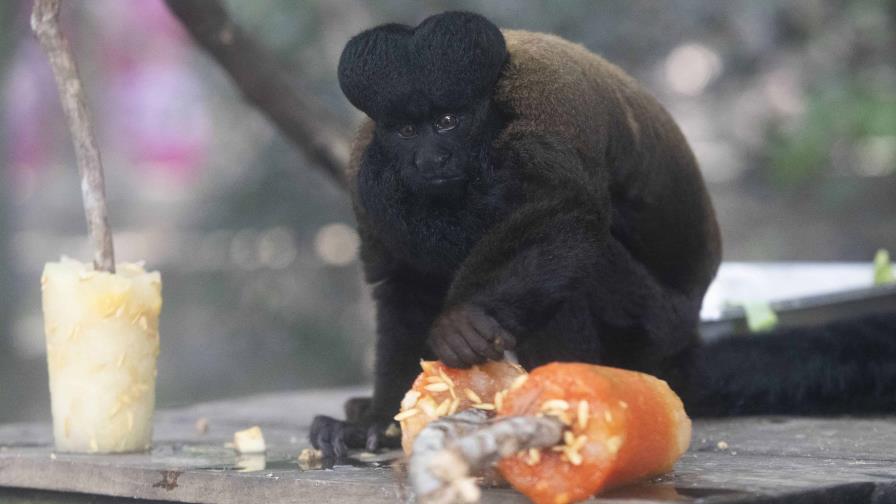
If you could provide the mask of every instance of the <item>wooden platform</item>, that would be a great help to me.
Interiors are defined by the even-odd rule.
[[[155,447],[150,454],[109,456],[54,454],[49,425],[18,424],[0,425],[0,488],[2,502],[88,502],[115,503],[121,499],[84,496],[89,495],[194,503],[237,504],[403,502],[412,497],[403,477],[399,454],[358,455],[351,465],[338,466],[333,470],[299,470],[295,457],[307,444],[305,437],[313,413],[339,414],[343,399],[364,391],[345,389],[328,391],[264,395],[162,411],[156,417]],[[596,498],[595,503],[701,502],[706,503],[830,502],[896,503],[896,418],[860,419],[800,419],[788,417],[761,417],[696,422],[692,447],[671,474]],[[261,424],[270,448],[266,458],[239,457],[226,445],[234,431],[256,424]],[[484,503],[525,502],[525,498],[510,489],[489,489],[484,492]],[[207,418],[210,428],[204,435],[194,428],[198,418]],[[23,489],[33,489],[65,493],[46,493]]]

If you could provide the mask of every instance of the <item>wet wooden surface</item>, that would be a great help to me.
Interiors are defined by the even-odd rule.
[[[119,499],[87,495],[175,502],[240,504],[257,502],[267,504],[312,502],[316,504],[361,502],[368,503],[407,501],[410,497],[396,452],[372,457],[358,454],[352,465],[337,466],[334,470],[300,470],[295,457],[306,445],[307,428],[314,413],[339,415],[343,400],[362,391],[346,389],[329,391],[263,395],[158,412],[152,453],[109,456],[59,454],[53,452],[49,424],[0,424],[0,501],[36,503],[116,503]],[[868,419],[812,419],[785,417],[756,417],[696,422],[692,446],[671,474],[594,499],[602,503],[705,502],[709,503],[828,502],[896,503],[896,417]],[[263,427],[269,450],[265,457],[239,457],[227,445],[234,431],[258,424]],[[498,503],[527,501],[513,490],[497,488],[485,490],[482,501]],[[209,429],[204,435],[194,428],[198,418],[208,419]]]

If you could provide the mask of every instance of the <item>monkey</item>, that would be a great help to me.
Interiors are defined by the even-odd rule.
[[[699,311],[704,295],[720,264],[723,249],[714,210],[694,154],[673,118],[653,96],[623,70],[583,47],[553,35],[499,28],[480,14],[448,12],[429,17],[415,27],[392,23],[369,29],[348,40],[337,67],[340,86],[347,99],[367,116],[353,144],[349,173],[351,196],[361,242],[360,258],[377,307],[377,335],[373,397],[348,400],[345,421],[317,415],[311,424],[310,442],[328,458],[343,458],[349,448],[397,447],[398,439],[388,433],[401,398],[419,372],[420,359],[439,359],[451,367],[466,368],[513,352],[526,370],[552,361],[579,361],[639,370],[665,379],[682,397],[691,415],[896,410],[896,317],[882,316],[863,321],[863,330],[846,339],[856,324],[836,325],[814,332],[702,343],[698,336]]]

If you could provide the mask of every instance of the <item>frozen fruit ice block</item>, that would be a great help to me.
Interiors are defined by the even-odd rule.
[[[162,304],[160,273],[146,272],[140,263],[120,263],[115,274],[94,270],[92,265],[64,258],[60,262],[46,263],[41,281],[54,435],[57,450],[68,452],[104,453],[140,451],[150,449],[155,395],[156,362],[159,351],[158,321]]]
[[[523,368],[516,364],[505,361],[489,362],[466,369],[453,369],[438,361],[421,361],[422,371],[402,400],[400,413],[394,418],[401,423],[403,449],[406,454],[410,454],[413,441],[419,432],[430,422],[438,418],[471,408],[495,411],[503,398],[503,392],[518,378],[525,375]]]
[[[664,381],[643,373],[608,367],[577,363],[552,363],[532,370],[527,377],[510,388],[498,411],[498,416],[531,415],[552,415],[566,425],[562,443],[550,448],[534,449],[501,459],[497,468],[508,482],[535,502],[561,504],[586,499],[599,491],[669,471],[677,460],[688,449],[691,433],[691,423],[679,398]]]

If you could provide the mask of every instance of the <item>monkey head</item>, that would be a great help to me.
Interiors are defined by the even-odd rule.
[[[339,62],[338,75],[342,91],[353,105],[368,115],[376,124],[375,137],[370,147],[376,151],[376,169],[392,172],[378,175],[387,177],[410,193],[425,196],[456,196],[462,193],[469,182],[480,175],[484,154],[492,138],[489,133],[496,130],[493,124],[497,113],[492,104],[493,90],[507,58],[505,41],[499,29],[482,16],[463,12],[448,12],[430,17],[415,27],[398,24],[388,24],[365,31],[351,39],[345,47]]]

